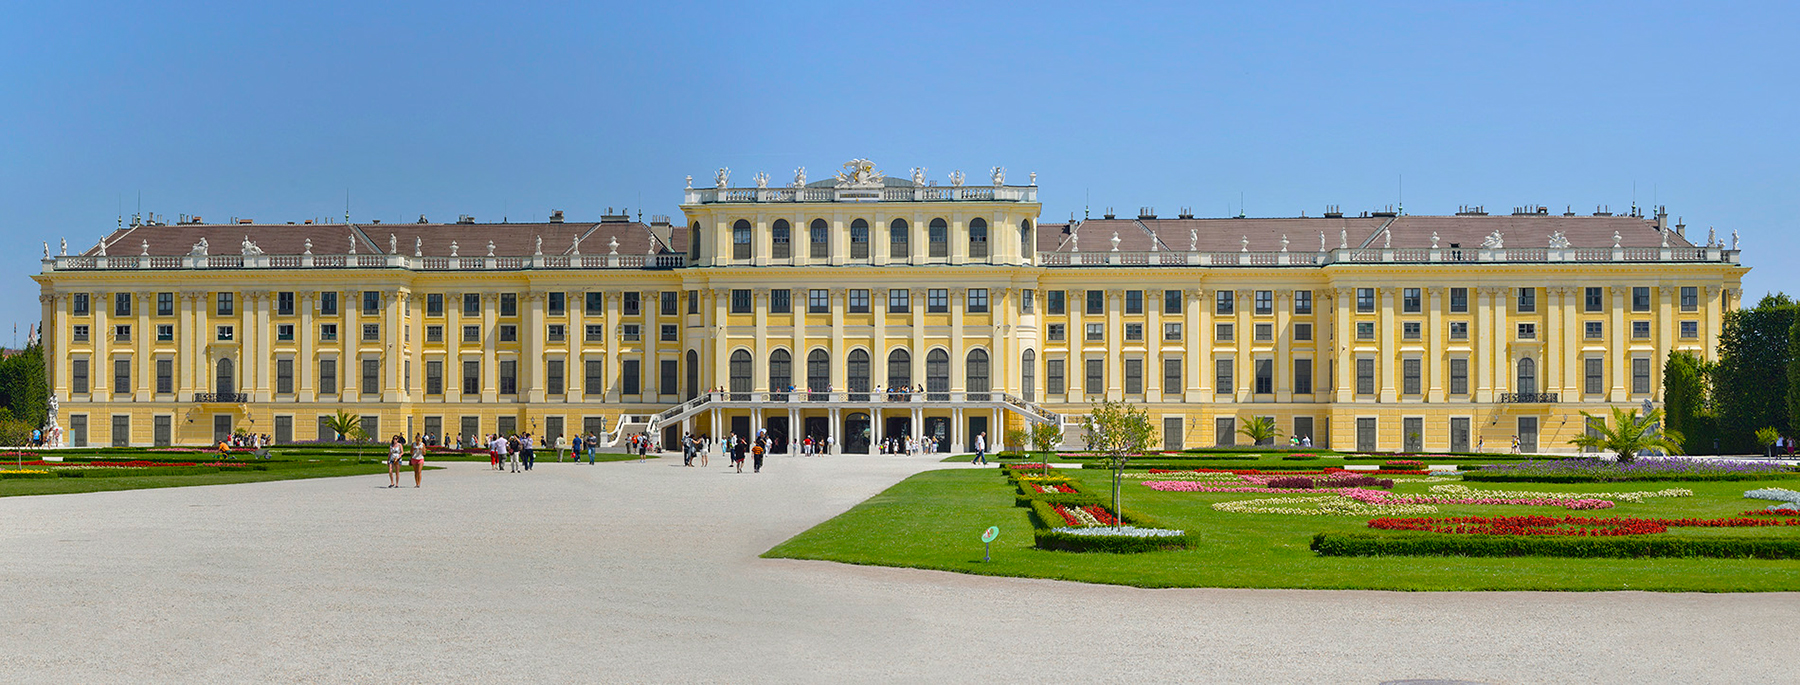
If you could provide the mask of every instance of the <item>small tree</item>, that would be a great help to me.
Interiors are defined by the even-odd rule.
[[[1257,416],[1248,418],[1237,432],[1251,440],[1254,445],[1272,444],[1281,434],[1275,423],[1273,417],[1263,416]]]
[[[1112,471],[1113,510],[1123,524],[1121,499],[1124,467],[1132,457],[1143,453],[1154,439],[1155,430],[1143,406],[1107,401],[1092,411],[1086,421],[1089,446],[1101,453],[1103,461]]]
[[[1759,444],[1765,451],[1765,457],[1773,457],[1773,445],[1780,437],[1780,433],[1776,428],[1770,427],[1765,427],[1756,430],[1754,434]]]
[[[1042,466],[1043,473],[1047,476],[1049,457],[1058,444],[1063,441],[1063,431],[1057,423],[1045,421],[1032,424],[1028,432],[1028,439]]]
[[[1662,409],[1653,409],[1641,416],[1636,411],[1614,406],[1612,410],[1613,419],[1610,424],[1604,420],[1590,421],[1594,426],[1594,434],[1582,434],[1569,441],[1573,445],[1615,453],[1622,464],[1633,460],[1638,452],[1650,449],[1659,449],[1671,454],[1682,454],[1681,437],[1668,429],[1657,431],[1657,424],[1661,422],[1663,415]],[[1602,418],[1582,412],[1583,416],[1590,420]]]

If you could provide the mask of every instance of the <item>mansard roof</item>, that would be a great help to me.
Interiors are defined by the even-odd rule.
[[[1126,252],[1163,251],[1236,252],[1281,252],[1285,236],[1289,252],[1318,252],[1322,233],[1326,249],[1370,247],[1430,248],[1435,233],[1440,248],[1476,248],[1497,231],[1507,248],[1548,247],[1552,236],[1560,232],[1572,248],[1613,248],[1615,231],[1621,247],[1661,247],[1664,237],[1652,218],[1624,216],[1505,215],[1407,216],[1358,217],[1138,219],[1131,218],[1091,219],[1065,224],[1040,224],[1036,239],[1039,252],[1111,252],[1114,233],[1119,237],[1118,250]],[[1697,242],[1669,230],[1669,247],[1698,246]]]
[[[198,224],[146,225],[117,229],[105,239],[107,254],[118,256],[146,254],[157,256],[189,255],[202,238],[206,239],[208,254],[241,254],[246,239],[265,254],[296,255],[306,252],[308,239],[314,254],[346,254],[354,242],[356,254],[390,254],[413,255],[416,249],[424,256],[438,257],[449,256],[454,242],[460,257],[486,256],[488,241],[494,242],[496,256],[530,256],[536,253],[540,237],[544,255],[568,255],[574,250],[574,237],[581,236],[581,253],[600,256],[611,251],[610,242],[617,239],[617,253],[630,255],[661,254],[677,251],[647,225],[636,221],[597,222],[489,223],[233,224]],[[99,247],[94,245],[80,254],[97,255]]]

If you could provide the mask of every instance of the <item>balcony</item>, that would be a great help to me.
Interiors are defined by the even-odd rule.
[[[1556,403],[1560,402],[1558,393],[1501,393],[1498,402],[1515,404],[1530,403]]]
[[[196,403],[245,403],[249,402],[249,395],[245,393],[195,393],[193,401]]]

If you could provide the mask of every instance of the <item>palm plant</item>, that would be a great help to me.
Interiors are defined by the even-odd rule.
[[[1254,445],[1272,444],[1274,440],[1280,436],[1280,432],[1276,425],[1273,417],[1261,416],[1249,418],[1237,432],[1251,440]]]
[[[326,417],[324,426],[338,435],[340,440],[348,439],[358,443],[358,461],[360,462],[363,453],[363,449],[370,437],[362,426],[360,417],[348,413],[340,408],[334,415]]]
[[[1601,450],[1614,453],[1622,464],[1633,460],[1640,451],[1655,449],[1671,454],[1681,454],[1681,436],[1668,429],[1658,430],[1663,417],[1663,409],[1653,409],[1641,416],[1637,411],[1615,406],[1612,410],[1613,417],[1610,423],[1601,418],[1582,412],[1592,427],[1592,433],[1579,435],[1568,442],[1579,447]]]

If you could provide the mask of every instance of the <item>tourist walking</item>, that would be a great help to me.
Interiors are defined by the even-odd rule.
[[[763,463],[764,456],[767,449],[767,439],[759,436],[751,446],[751,451],[753,462],[753,473],[760,473],[760,469]]]
[[[589,465],[595,464],[595,457],[597,450],[597,437],[590,431],[585,440]]]
[[[731,456],[731,461],[737,472],[741,474],[746,450],[743,441],[733,433],[728,439],[729,449]]]
[[[415,488],[420,487],[422,480],[422,471],[426,450],[426,442],[422,438],[414,442],[411,463],[415,479]]]
[[[582,457],[584,448],[583,437],[577,433],[572,442],[573,454],[576,462],[579,463]]]
[[[520,454],[521,446],[519,438],[517,434],[511,434],[505,440],[507,452],[509,457],[508,463],[512,473],[520,473]]]
[[[524,470],[528,471],[532,469],[535,459],[534,441],[531,433],[527,433],[522,436],[520,441],[521,447],[521,454]]]
[[[567,457],[568,444],[567,437],[559,434],[556,439],[555,445],[558,455],[558,460],[560,464]]]
[[[708,466],[711,443],[710,434],[702,434],[698,440],[697,445],[699,450],[700,464],[702,468]]]
[[[975,457],[971,462],[972,464],[979,463],[984,465],[988,463],[985,458],[986,445],[984,432],[977,434],[974,441]]]
[[[388,460],[390,483],[389,488],[398,488],[400,476],[400,464],[402,457],[404,439],[399,436],[395,436],[390,440]]]

